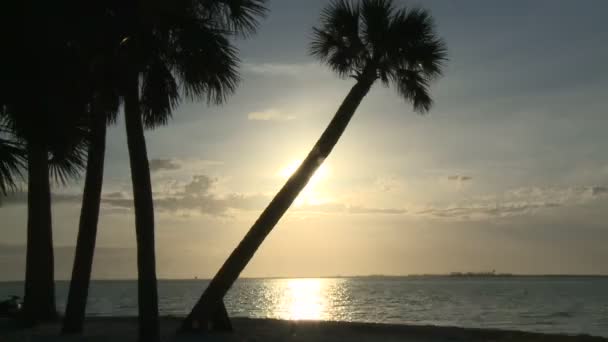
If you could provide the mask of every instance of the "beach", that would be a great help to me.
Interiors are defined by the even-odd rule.
[[[466,328],[412,325],[319,321],[295,321],[268,319],[234,318],[233,323],[235,332],[229,333],[191,334],[175,334],[182,318],[174,317],[162,317],[161,322],[162,341],[200,341],[203,335],[206,341],[228,342],[281,341],[304,341],[327,342],[348,341],[359,342],[383,341],[439,342],[446,341],[544,341],[608,341],[604,338],[585,335],[572,336],[574,335],[545,334],[493,329],[470,329]],[[11,320],[2,320],[0,327],[0,341],[5,342],[38,341],[42,342],[95,341],[111,341],[116,342],[137,341],[137,317],[114,317],[112,318],[87,318],[84,335],[59,336],[60,324],[49,324],[41,325],[32,329],[19,329]]]

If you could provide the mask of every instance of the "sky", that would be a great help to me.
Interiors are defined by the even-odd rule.
[[[608,32],[605,21],[608,5],[604,0],[547,1],[399,1],[399,3],[425,6],[436,19],[438,32],[447,42],[449,59],[444,76],[431,87],[435,105],[428,115],[420,116],[392,90],[377,83],[360,106],[337,147],[243,272],[246,277],[305,277],[383,274],[390,275],[491,271],[527,274],[608,274],[608,134],[607,98],[608,80]],[[181,104],[168,125],[146,133],[155,197],[157,268],[159,278],[211,278],[319,136],[354,83],[352,79],[341,80],[307,53],[311,32],[326,1],[274,0],[256,36],[239,41],[242,84],[224,106],[209,106],[200,101]],[[136,278],[134,221],[124,120],[109,129],[103,197],[93,274],[96,279]],[[69,279],[79,216],[82,182],[75,182],[66,187],[54,187],[53,215],[56,279]],[[23,279],[26,218],[25,195],[17,194],[1,200],[2,234],[0,238],[0,280]]]

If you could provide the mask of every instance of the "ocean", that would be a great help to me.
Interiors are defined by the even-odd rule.
[[[232,316],[297,320],[322,320],[422,324],[469,327],[511,329],[540,332],[594,335],[608,337],[608,278],[599,277],[373,277],[347,278],[241,279],[232,288],[226,300],[227,309]],[[133,316],[137,314],[136,281],[94,281],[91,287],[87,311],[90,316]],[[159,285],[159,303],[161,315],[186,315],[206,286],[206,280],[160,280]],[[0,299],[13,295],[22,295],[23,282],[0,282]],[[58,308],[63,311],[69,282],[57,281]]]

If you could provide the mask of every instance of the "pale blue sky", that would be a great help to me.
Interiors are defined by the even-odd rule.
[[[244,274],[251,276],[306,276],[362,274],[400,274],[492,270],[520,273],[608,273],[608,171],[608,124],[606,90],[608,86],[608,31],[604,18],[608,5],[606,1],[436,1],[418,1],[436,17],[438,30],[448,44],[450,60],[444,77],[432,89],[437,104],[426,117],[418,115],[392,91],[377,84],[363,103],[318,180],[310,187],[265,243]],[[147,133],[150,158],[168,160],[154,165],[173,166],[153,173],[157,218],[157,245],[160,277],[177,278],[212,275],[285,179],[283,170],[307,153],[352,85],[352,80],[340,80],[307,54],[308,39],[325,1],[274,0],[258,34],[248,41],[240,41],[243,83],[223,107],[209,107],[199,102],[180,106],[169,126]],[[98,278],[134,277],[134,233],[124,127],[121,122],[109,131],[105,192],[99,239],[101,250],[93,272]],[[6,232],[0,238],[0,260],[5,278],[21,278],[24,266],[19,246],[25,241],[25,207],[21,199],[7,199],[0,211]],[[58,277],[67,278],[71,264],[70,247],[75,243],[81,183],[59,191],[54,209],[55,241],[58,248]],[[123,262],[116,266],[117,254]]]

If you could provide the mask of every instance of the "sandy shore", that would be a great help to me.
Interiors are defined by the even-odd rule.
[[[586,336],[573,336],[540,334],[511,331],[457,328],[453,327],[419,326],[338,322],[288,321],[265,319],[234,318],[233,322],[235,329],[234,333],[208,334],[203,340],[200,335],[178,335],[174,333],[181,322],[179,318],[164,317],[161,322],[163,341],[211,341],[224,342],[301,341],[329,342],[346,341],[358,342],[369,341],[409,341],[413,342],[474,341],[596,341],[608,342],[608,339]],[[58,336],[59,325],[47,324],[28,330],[20,330],[9,320],[0,321],[0,342],[24,342],[105,341],[117,342],[128,341],[136,341],[136,318],[91,318],[87,320],[84,336]]]

